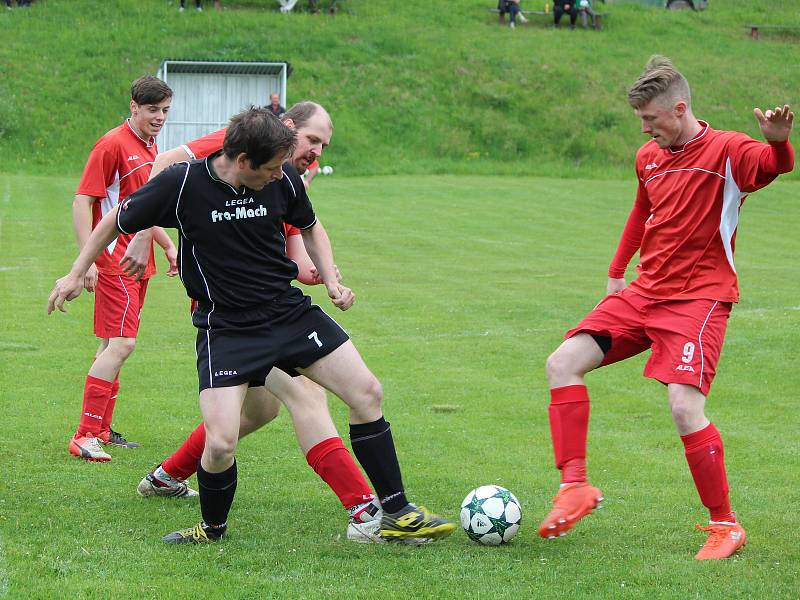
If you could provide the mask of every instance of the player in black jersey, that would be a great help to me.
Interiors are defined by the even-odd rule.
[[[119,232],[132,233],[157,225],[179,229],[181,278],[190,296],[201,302],[192,319],[198,330],[196,346],[201,408],[206,428],[206,444],[197,472],[203,521],[195,527],[165,535],[165,541],[177,543],[202,542],[220,538],[224,533],[237,482],[235,457],[241,406],[249,383],[261,385],[272,366],[294,368],[342,398],[350,408],[352,447],[380,498],[384,513],[380,534],[387,539],[444,537],[454,531],[455,525],[407,501],[389,425],[381,411],[382,389],[345,332],[326,314],[290,283],[297,275],[297,266],[286,257],[282,232],[284,221],[300,229],[305,246],[335,307],[346,311],[356,299],[351,290],[337,281],[330,242],[309,201],[298,173],[289,165],[284,165],[295,144],[295,133],[264,109],[250,108],[231,119],[222,151],[202,160],[172,166],[128,198],[100,222],[67,275],[57,281],[48,301],[48,314],[80,295],[84,274],[97,255]]]

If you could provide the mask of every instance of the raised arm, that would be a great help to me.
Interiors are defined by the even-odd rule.
[[[355,296],[351,290],[338,282],[336,275],[336,268],[333,261],[333,255],[330,241],[324,228],[320,222],[316,221],[314,225],[307,229],[301,230],[302,239],[306,250],[317,270],[322,283],[326,287],[328,294],[334,305],[342,310],[346,310],[351,307],[355,300]]]

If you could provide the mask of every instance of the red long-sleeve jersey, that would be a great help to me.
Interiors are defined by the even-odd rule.
[[[794,163],[793,150],[789,142],[765,144],[738,132],[713,130],[707,123],[700,121],[701,132],[683,146],[662,149],[652,140],[641,146],[636,157],[636,171],[639,183],[636,199],[609,270],[609,277],[620,278],[638,248],[640,254],[639,275],[629,286],[645,297],[657,299],[712,299],[727,302],[738,302],[739,294],[734,258],[735,240],[741,206],[748,194],[765,186],[780,174],[791,171]]]

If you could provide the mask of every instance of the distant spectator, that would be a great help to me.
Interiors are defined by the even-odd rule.
[[[505,21],[505,14],[508,13],[510,20],[509,26],[514,29],[515,25],[518,17],[521,23],[528,22],[520,10],[520,0],[499,0],[498,3],[499,21],[502,25]]]
[[[202,12],[202,0],[195,0],[196,10],[196,11],[201,12]],[[185,9],[185,0],[180,0],[179,12],[183,12]]]
[[[582,25],[585,30],[588,26],[588,20],[591,19],[591,24],[592,28],[595,28],[595,13],[592,6],[592,0],[579,0],[578,5],[579,14],[581,19]]]
[[[195,7],[197,12],[202,12],[202,0],[195,0]],[[180,0],[179,12],[183,12],[185,9],[185,0]],[[221,10],[220,0],[214,0],[214,6],[216,10]]]
[[[31,0],[17,0],[17,7],[30,7],[31,5]],[[12,4],[11,0],[5,0],[7,9],[10,10],[12,9]]]
[[[570,28],[574,30],[578,14],[578,8],[574,0],[554,0],[553,4],[554,22],[555,26],[559,28],[561,17],[565,14],[569,14],[570,18]]]
[[[280,105],[280,97],[278,93],[272,93],[270,97],[270,104],[266,108],[276,116],[280,118],[286,112],[284,107]]]
[[[317,14],[319,13],[318,0],[308,0],[308,7],[310,12]],[[330,14],[335,14],[336,10],[336,6],[337,0],[331,0],[328,10]]]

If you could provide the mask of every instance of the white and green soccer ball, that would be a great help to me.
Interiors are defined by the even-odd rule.
[[[521,505],[513,493],[503,487],[495,485],[484,485],[469,492],[461,504],[460,521],[463,528],[470,539],[485,545],[496,546],[509,542],[517,533],[521,524]]]

